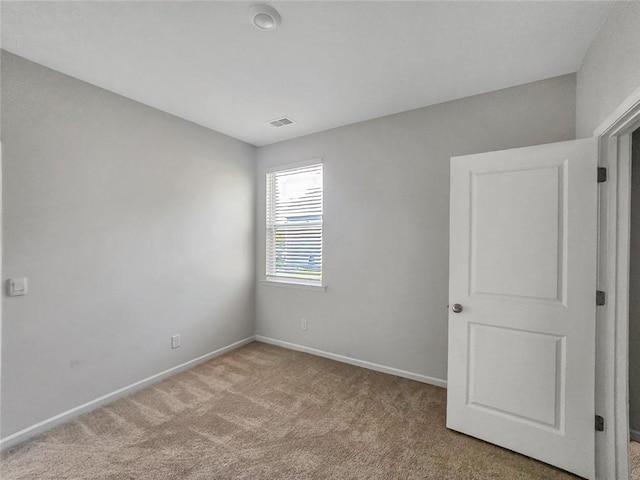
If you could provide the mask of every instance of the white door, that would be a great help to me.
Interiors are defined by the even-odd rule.
[[[524,454],[590,479],[594,478],[594,421],[597,216],[597,139],[588,139],[451,158],[449,337],[447,427]]]

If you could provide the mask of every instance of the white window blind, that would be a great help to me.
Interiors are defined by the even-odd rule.
[[[266,217],[266,277],[285,277],[321,283],[322,275],[323,186],[323,172],[322,163],[272,172],[266,175],[267,208]]]

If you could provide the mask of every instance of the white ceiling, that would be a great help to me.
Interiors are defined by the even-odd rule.
[[[591,42],[612,6],[610,2],[573,1],[559,2],[267,2],[279,10],[283,24],[275,31],[263,32],[248,24],[247,10],[254,2],[16,2],[2,1],[2,48],[54,69],[258,146],[334,127],[576,71]],[[287,115],[297,123],[276,129],[266,122]]]

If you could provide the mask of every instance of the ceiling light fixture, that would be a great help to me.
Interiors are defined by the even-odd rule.
[[[267,5],[254,5],[249,8],[249,22],[257,28],[264,31],[273,30],[280,24],[281,18],[278,12],[273,8]]]

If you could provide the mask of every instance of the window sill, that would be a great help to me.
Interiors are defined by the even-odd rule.
[[[260,280],[260,283],[267,286],[271,286],[289,288],[309,290],[316,291],[326,291],[327,286],[302,280],[290,279],[278,279],[271,277],[266,279]]]

